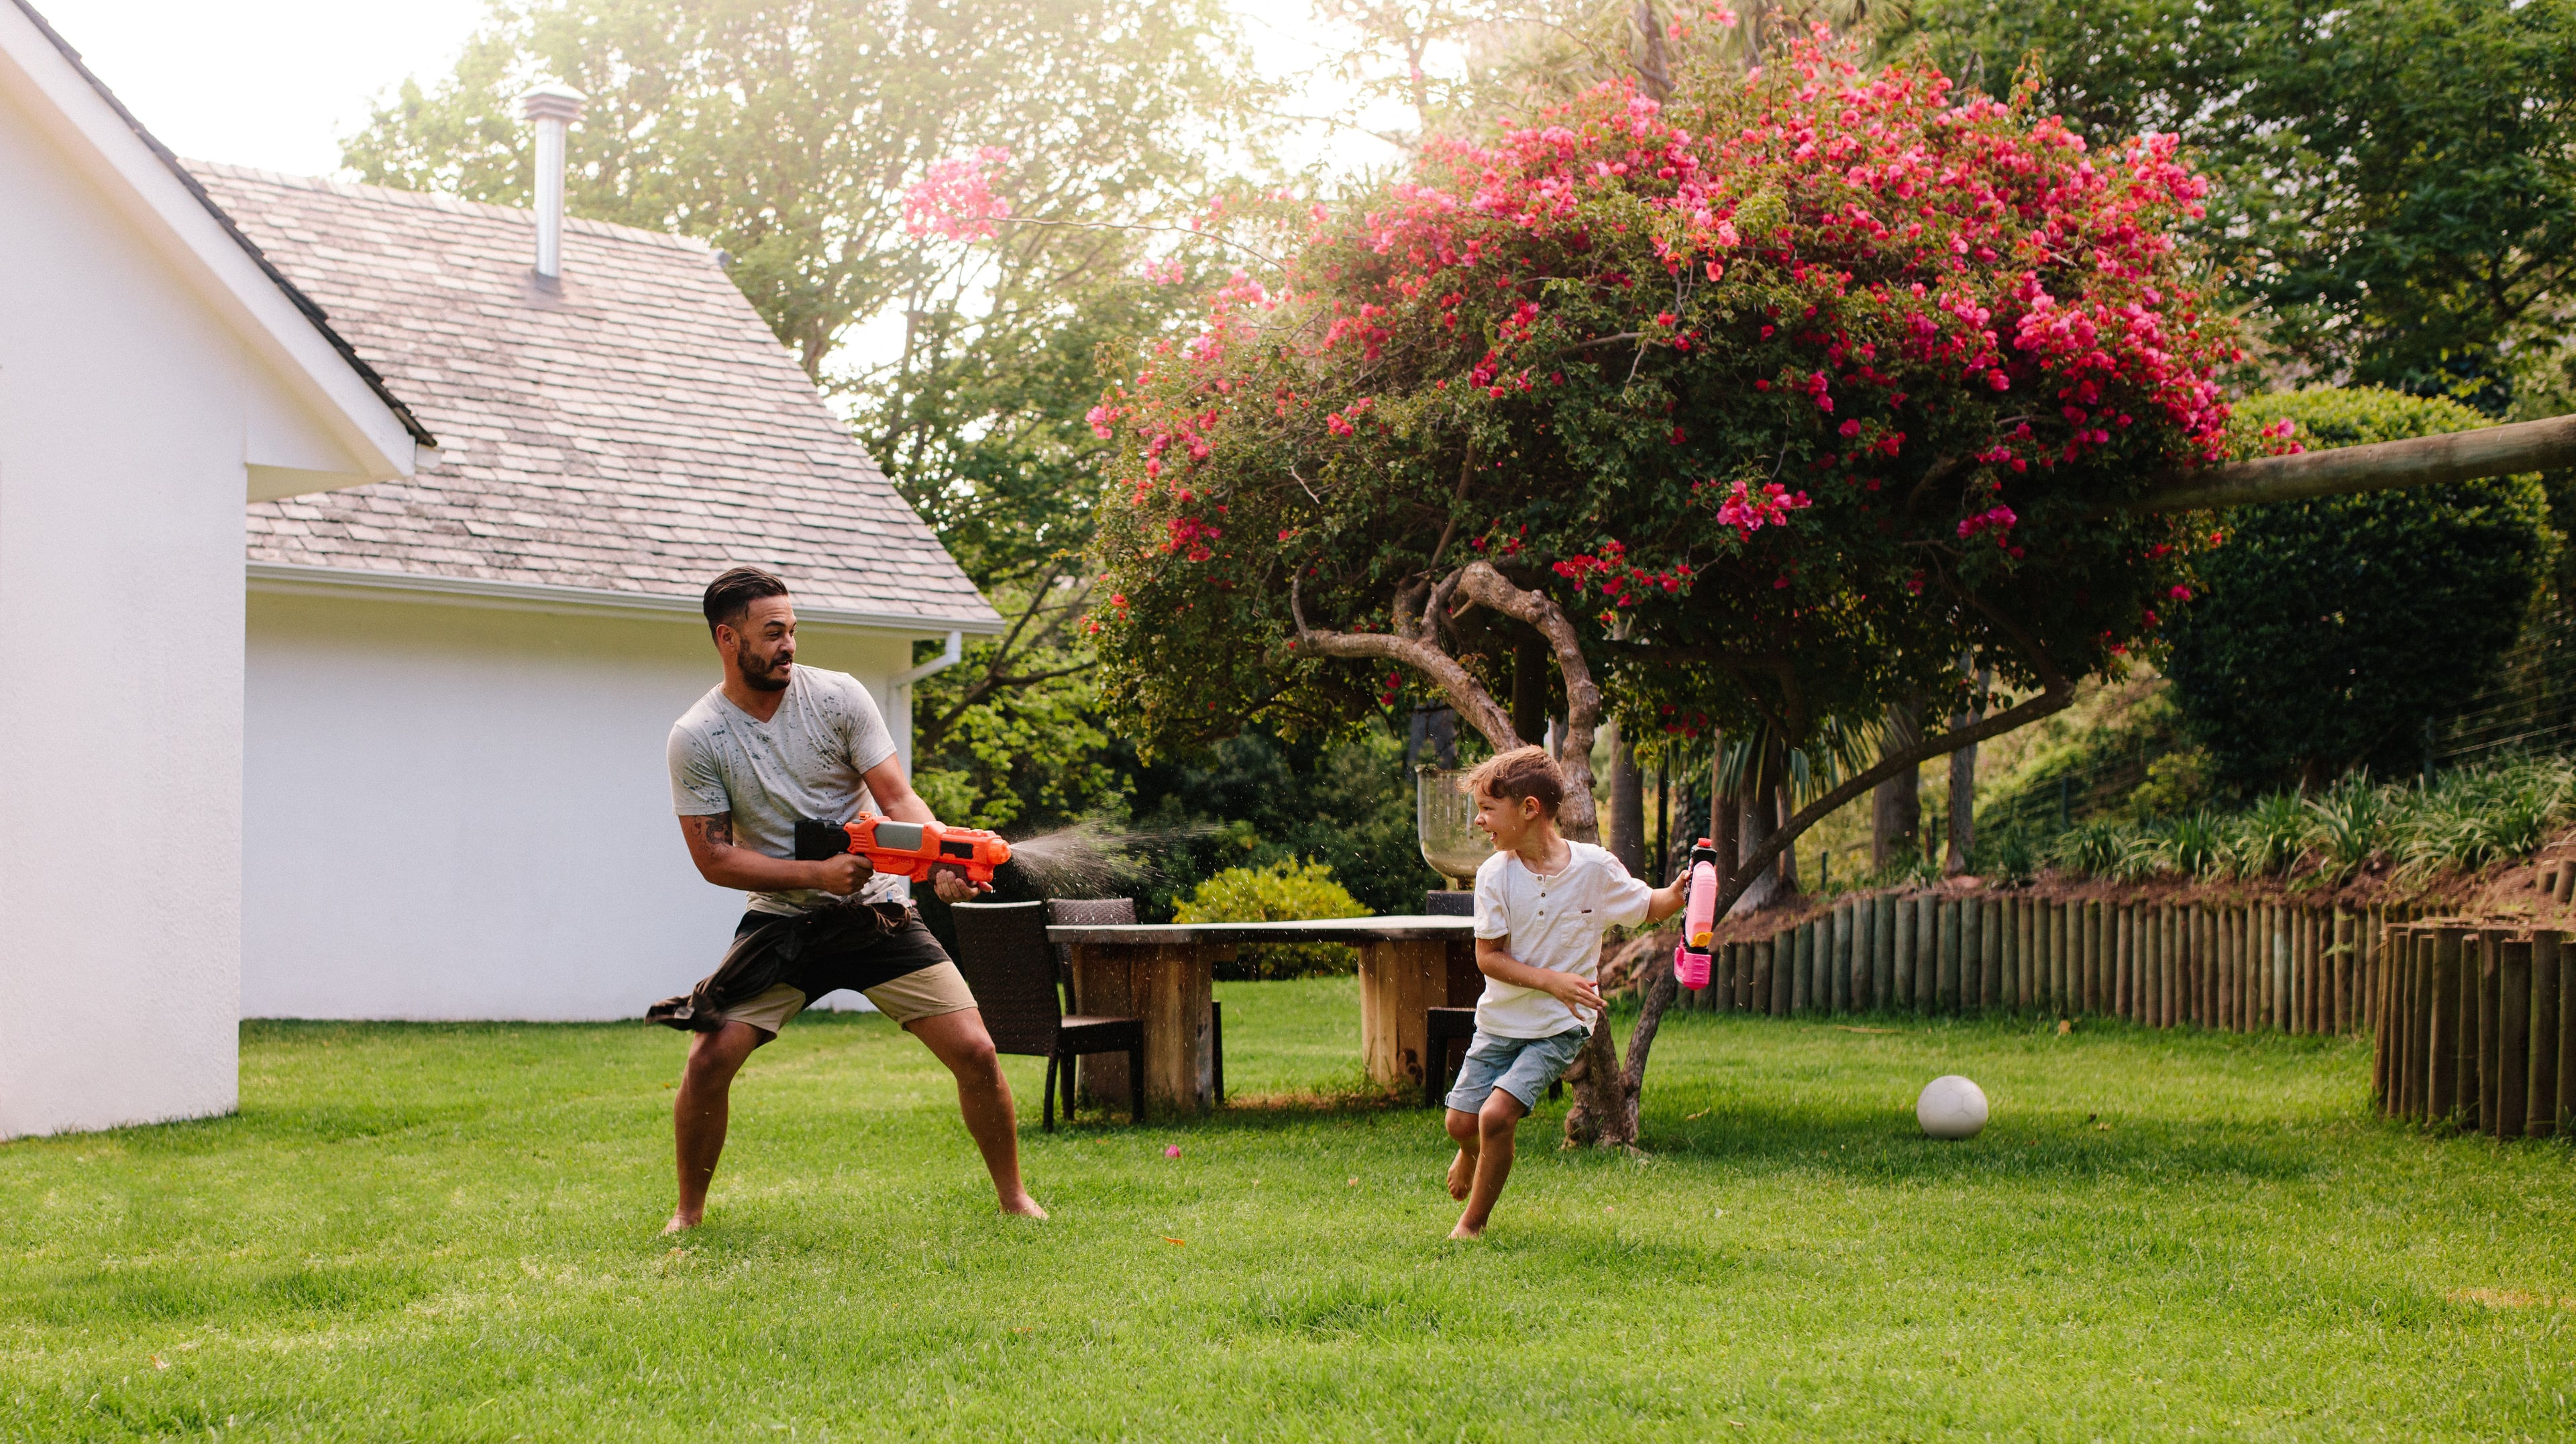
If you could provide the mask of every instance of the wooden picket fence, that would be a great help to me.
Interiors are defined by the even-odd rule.
[[[2446,917],[2390,926],[2382,946],[2385,961],[2372,980],[2376,1016],[2373,1085],[2384,1115],[2503,1138],[2549,1136],[2576,1107],[2576,980],[2576,935],[2557,928],[2500,926]]]
[[[1996,893],[1882,893],[1856,896],[1767,937],[1722,944],[1708,989],[1682,995],[1684,1007],[1790,1016],[1893,1012],[1935,1015],[2006,1013],[2063,1017],[2116,1016],[2159,1028],[2187,1024],[2231,1031],[2277,1030],[2297,1034],[2361,1033],[2379,1025],[2389,929],[2416,921],[2407,904],[2348,906],[2265,898],[2207,902],[2048,897],[2009,890]]]

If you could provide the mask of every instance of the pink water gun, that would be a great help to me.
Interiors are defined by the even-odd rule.
[[[1709,986],[1711,975],[1711,950],[1718,893],[1717,854],[1711,839],[1701,837],[1689,855],[1687,897],[1683,935],[1674,955],[1675,976],[1683,987],[1699,991]]]

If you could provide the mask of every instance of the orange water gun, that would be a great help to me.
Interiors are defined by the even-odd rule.
[[[925,823],[897,822],[864,811],[844,825],[801,818],[795,823],[793,853],[795,860],[823,860],[849,852],[864,855],[878,873],[926,882],[940,866],[957,868],[973,883],[990,884],[996,869],[1011,860],[1012,848],[1000,835],[990,831]]]

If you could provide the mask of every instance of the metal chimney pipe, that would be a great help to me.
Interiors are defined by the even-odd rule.
[[[567,126],[582,115],[587,97],[580,91],[561,84],[545,84],[532,89],[520,98],[524,117],[535,125],[536,152],[534,182],[537,249],[535,271],[550,281],[560,277]]]

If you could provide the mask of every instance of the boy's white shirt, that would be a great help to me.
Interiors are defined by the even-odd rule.
[[[1604,930],[1612,924],[1633,927],[1647,920],[1652,894],[1647,884],[1630,876],[1615,856],[1599,846],[1568,841],[1570,857],[1562,871],[1540,878],[1515,853],[1497,850],[1479,866],[1475,890],[1475,937],[1505,940],[1510,955],[1523,964],[1596,980]],[[1507,984],[1488,976],[1477,1009],[1477,1028],[1491,1036],[1538,1039],[1591,1025],[1592,1020],[1544,991]]]

